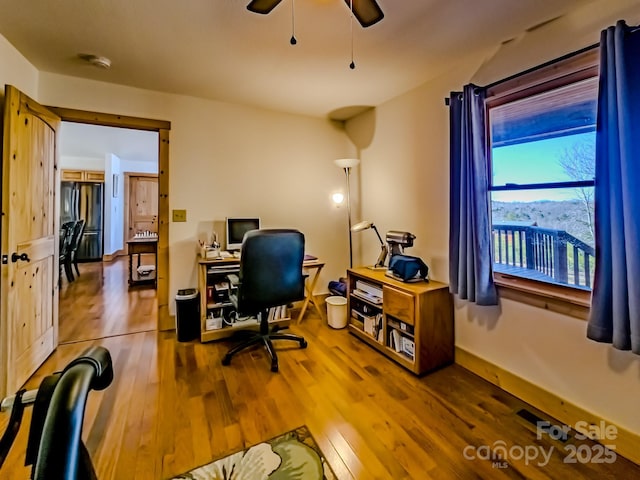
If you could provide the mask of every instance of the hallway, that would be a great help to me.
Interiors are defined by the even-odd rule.
[[[63,277],[60,293],[59,316],[59,343],[64,344],[156,330],[157,319],[157,301],[156,290],[149,288],[137,288],[129,290],[127,282],[128,274],[128,258],[123,256],[111,262],[92,262],[79,264],[80,273],[71,284]]]

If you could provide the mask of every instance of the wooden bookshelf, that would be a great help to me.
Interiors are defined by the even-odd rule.
[[[380,352],[414,373],[420,375],[451,363],[454,359],[454,332],[452,299],[446,284],[434,281],[410,283],[405,283],[386,276],[384,271],[362,267],[349,269],[347,273],[347,287],[349,327],[350,332]]]

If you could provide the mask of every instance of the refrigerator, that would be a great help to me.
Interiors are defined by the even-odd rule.
[[[85,227],[76,256],[79,261],[101,261],[103,254],[103,183],[62,181],[61,186],[61,197],[60,216],[61,224],[80,219],[85,219]]]

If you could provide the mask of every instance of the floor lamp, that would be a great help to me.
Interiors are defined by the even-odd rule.
[[[360,159],[347,158],[333,160],[336,165],[344,170],[346,178],[347,190],[347,206],[348,222],[349,244],[350,268],[353,267],[352,241],[351,222],[350,190],[350,176],[351,168],[355,167],[360,163]]]

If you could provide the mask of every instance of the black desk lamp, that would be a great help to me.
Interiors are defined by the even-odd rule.
[[[376,264],[368,268],[377,269],[386,269],[385,264],[386,259],[388,251],[387,247],[384,243],[376,227],[373,222],[367,221],[363,221],[358,223],[351,228],[351,231],[357,232],[371,228],[374,230],[380,242],[381,246],[381,251],[376,262]]]

